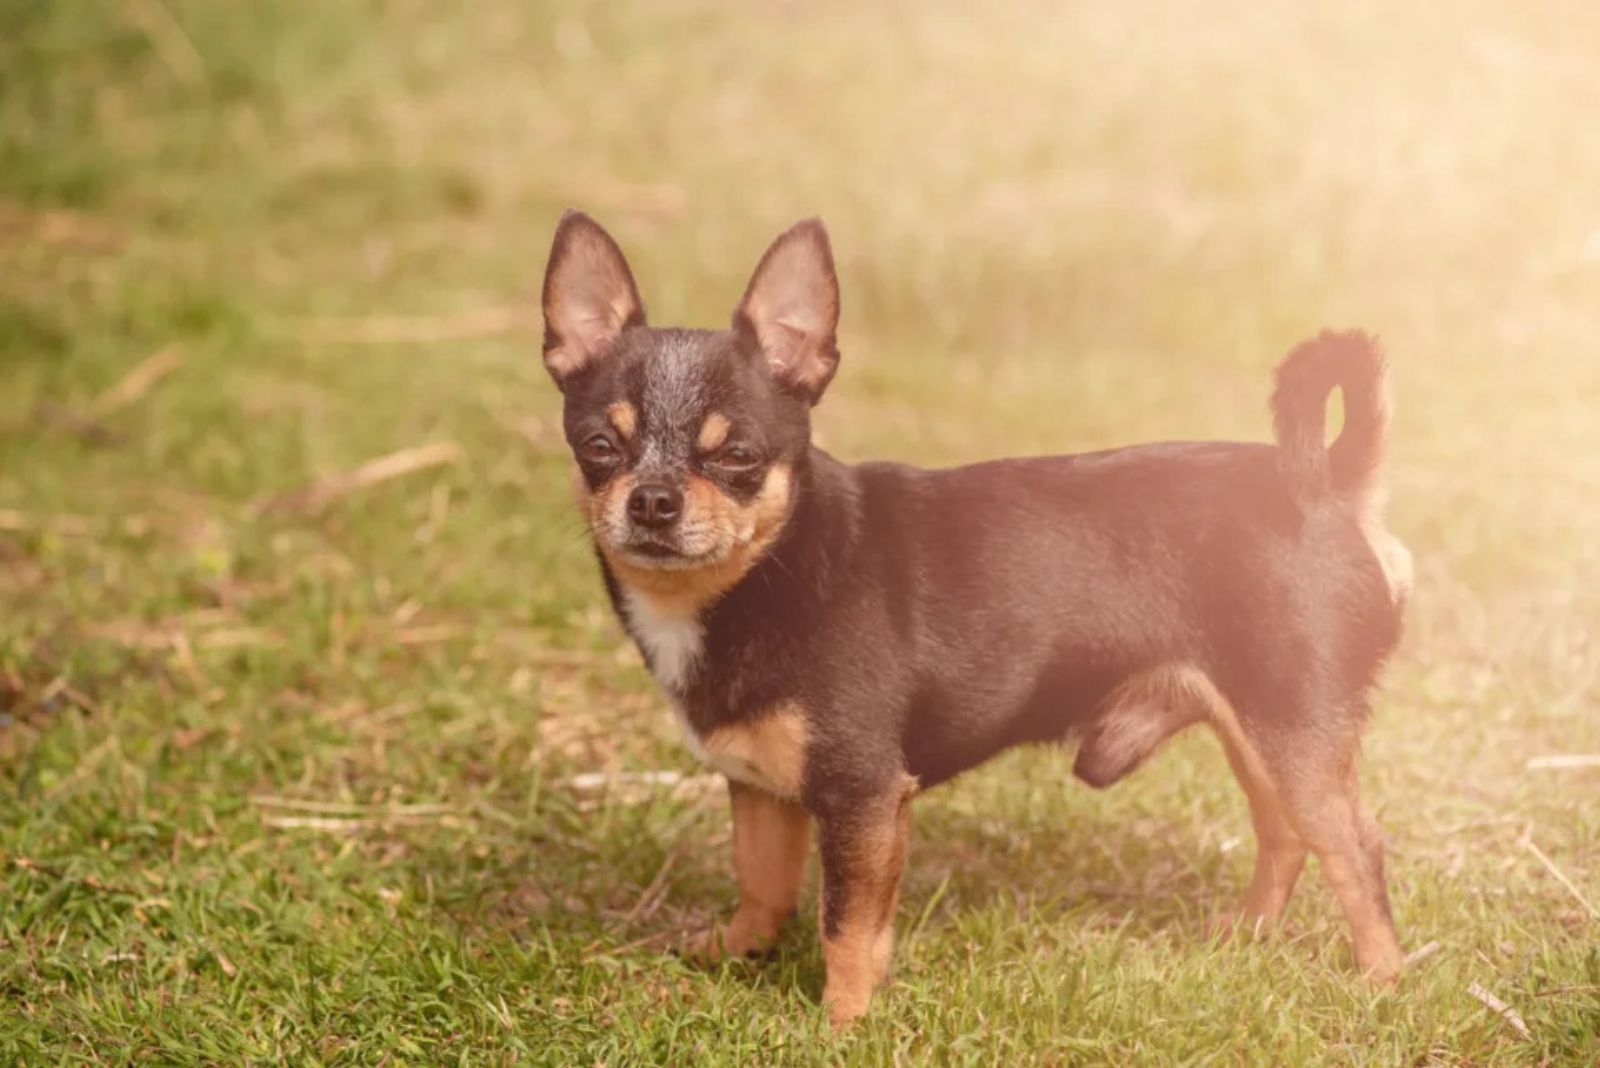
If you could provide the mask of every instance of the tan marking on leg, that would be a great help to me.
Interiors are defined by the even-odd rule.
[[[786,800],[798,800],[804,780],[809,721],[798,704],[786,703],[747,720],[718,727],[704,737],[702,744],[707,762],[730,779],[759,789]]]
[[[1381,868],[1363,842],[1358,819],[1359,799],[1346,789],[1305,799],[1292,810],[1302,835],[1318,855],[1323,876],[1333,890],[1351,924],[1357,965],[1373,980],[1385,983],[1394,982],[1405,965],[1390,913]]]
[[[1317,855],[1324,875],[1350,922],[1358,967],[1378,981],[1394,981],[1404,964],[1389,910],[1375,825],[1365,825],[1357,791],[1354,756],[1359,737],[1352,731],[1344,739],[1333,733],[1306,745],[1338,746],[1345,751],[1295,753],[1292,765],[1271,768],[1244,732],[1232,708],[1223,700],[1212,717],[1251,801],[1253,820],[1258,808],[1255,790],[1264,792],[1257,830],[1261,851],[1243,912],[1274,920],[1288,899],[1308,848]],[[1294,833],[1294,845],[1285,844],[1285,829]]]
[[[809,816],[801,806],[731,780],[729,789],[732,811],[735,867],[740,889],[740,904],[728,923],[709,940],[705,954],[713,960],[725,955],[741,956],[767,948],[777,937],[783,924],[795,910],[803,880],[810,830]]]
[[[720,448],[726,441],[732,426],[727,418],[719,412],[712,412],[705,418],[698,433],[697,444],[701,452],[710,453]]]
[[[607,409],[607,415],[613,426],[624,440],[633,440],[637,427],[637,410],[632,403],[625,401],[621,401],[611,404]]]
[[[833,1026],[844,1026],[865,1013],[875,988],[886,978],[892,956],[894,915],[898,902],[900,881],[910,840],[910,804],[916,788],[915,780],[905,776],[899,793],[890,792],[853,815],[846,848],[832,870],[825,866],[820,903],[826,977],[823,1000]],[[826,922],[830,895],[841,895],[842,904],[835,933],[829,936]]]
[[[1240,728],[1235,713],[1224,701],[1214,712],[1211,722],[1222,741],[1230,766],[1248,799],[1258,847],[1254,873],[1240,908],[1229,920],[1251,927],[1276,923],[1286,907],[1307,857],[1307,848],[1296,832],[1260,755]]]

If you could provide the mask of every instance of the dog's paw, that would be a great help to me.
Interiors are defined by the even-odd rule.
[[[774,939],[760,937],[736,922],[712,926],[690,936],[682,950],[682,955],[693,963],[708,967],[732,960],[760,960],[769,958],[775,953]]]
[[[1366,960],[1358,950],[1357,957],[1357,965],[1361,970],[1364,978],[1375,985],[1391,987],[1396,986],[1405,968],[1405,960],[1396,947],[1392,952],[1387,950],[1372,953]]]
[[[848,1030],[866,1013],[871,997],[870,992],[863,994],[856,991],[847,992],[824,989],[823,1002],[829,1023],[833,1030],[837,1032]]]

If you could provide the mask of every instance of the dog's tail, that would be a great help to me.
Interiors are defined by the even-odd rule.
[[[1330,495],[1364,503],[1373,496],[1385,449],[1389,419],[1388,377],[1384,357],[1376,339],[1364,332],[1325,332],[1293,349],[1278,367],[1272,403],[1275,433],[1283,458],[1284,470],[1297,497],[1306,502]],[[1335,386],[1343,392],[1344,428],[1331,446],[1325,446],[1325,421],[1328,398]]]

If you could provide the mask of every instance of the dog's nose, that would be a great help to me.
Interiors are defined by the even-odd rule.
[[[633,489],[629,496],[627,504],[628,515],[633,522],[643,527],[660,528],[671,525],[678,517],[682,508],[682,494],[677,488],[662,484],[642,484]]]

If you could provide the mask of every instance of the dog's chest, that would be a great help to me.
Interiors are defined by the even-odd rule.
[[[697,669],[703,652],[704,631],[699,619],[692,615],[680,615],[663,612],[647,599],[630,592],[624,595],[625,611],[634,634],[645,653],[653,675],[668,692],[676,697],[682,695]]]
[[[647,658],[653,675],[667,693],[687,746],[699,761],[733,780],[785,798],[798,794],[803,750],[804,726],[796,713],[768,716],[757,728],[742,724],[713,729],[702,736],[686,714],[686,691],[705,666],[704,629],[698,618],[665,612],[645,598],[631,593],[624,594],[624,607],[630,627]]]
[[[687,687],[700,667],[704,649],[704,628],[695,616],[663,612],[647,599],[630,592],[623,595],[624,608],[633,633],[644,652],[652,674],[668,695],[688,745],[698,758],[705,760],[705,753],[699,736],[688,718],[683,701]]]

